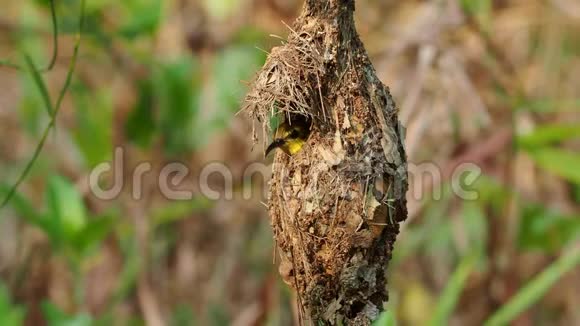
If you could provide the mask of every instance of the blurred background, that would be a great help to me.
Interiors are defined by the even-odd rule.
[[[76,68],[44,147],[10,202],[0,210],[0,325],[291,325],[297,320],[293,294],[279,278],[261,178],[248,179],[243,172],[252,162],[270,163],[263,157],[262,144],[252,145],[252,123],[239,111],[247,86],[273,46],[281,44],[303,3],[298,0],[88,0]],[[432,0],[428,1],[358,0],[356,15],[357,27],[380,78],[391,88],[407,131],[406,141],[411,171],[408,219],[401,228],[390,268],[388,312],[382,315],[378,325],[506,325],[580,325],[580,3],[576,0]],[[51,5],[49,0],[3,1],[0,16],[0,124],[0,199],[5,197],[31,159],[54,115],[73,55],[80,14],[80,0],[55,0],[59,53],[53,69],[40,75],[33,72],[48,65],[53,49]],[[233,175],[233,198],[209,198],[201,194],[198,180],[205,165],[221,161]],[[192,189],[192,199],[169,201],[159,188],[158,176],[165,163],[181,162],[191,173],[173,189]],[[112,199],[101,199],[88,184],[92,169],[112,160],[122,163],[116,173],[104,172],[98,184],[109,190],[119,177],[123,186]],[[483,173],[476,181],[452,178],[461,163],[474,163]],[[152,170],[144,174],[135,197],[133,171],[147,161]],[[466,200],[452,191],[454,182],[463,183],[478,196]],[[228,186],[219,175],[210,175],[207,184],[220,193]],[[427,176],[412,172],[426,162],[437,166],[438,173]],[[250,187],[254,195],[248,199],[240,194]],[[24,70],[6,66],[7,61],[19,64]]]

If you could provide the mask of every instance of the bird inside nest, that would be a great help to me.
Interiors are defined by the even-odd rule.
[[[273,141],[266,149],[265,156],[275,149],[280,149],[290,156],[298,153],[306,142],[310,134],[311,124],[311,119],[302,115],[293,115],[281,123],[275,131]]]

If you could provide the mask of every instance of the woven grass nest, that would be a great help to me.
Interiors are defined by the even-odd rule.
[[[355,29],[353,17],[354,0],[306,1],[302,14],[293,25],[287,41],[272,50],[264,66],[253,81],[243,108],[259,125],[264,134],[269,134],[271,116],[281,115],[291,120],[294,115],[308,116],[312,121],[311,134],[304,148],[292,157],[280,151],[275,155],[268,208],[279,257],[279,271],[285,282],[296,290],[302,319],[317,324],[367,325],[377,317],[388,297],[386,285],[386,270],[401,221],[406,218],[407,165],[403,142],[404,129],[398,120],[396,107],[387,87],[379,80]]]

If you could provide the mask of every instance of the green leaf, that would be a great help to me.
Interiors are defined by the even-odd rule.
[[[514,195],[512,190],[506,187],[494,179],[485,175],[481,175],[474,184],[479,194],[479,199],[475,203],[479,204],[482,208],[486,205],[493,209],[493,215],[501,215],[510,198]]]
[[[479,256],[476,251],[463,257],[461,261],[451,276],[441,296],[435,309],[434,315],[428,325],[447,325],[448,321],[454,310],[462,292],[466,285],[467,280],[474,268]]]
[[[373,326],[397,326],[396,317],[392,310],[388,309],[381,313],[381,314],[377,320],[373,323]]]
[[[518,145],[525,148],[532,149],[563,141],[574,138],[580,138],[580,124],[556,124],[552,125],[547,125],[539,127],[529,134],[523,135],[518,137],[517,140]]]
[[[275,114],[270,117],[270,121],[269,122],[271,130],[275,131],[282,122],[283,120],[283,116],[282,118],[280,114]]]
[[[555,174],[568,180],[576,183],[580,183],[580,153],[571,152],[560,149],[552,148],[541,148],[527,151],[536,164],[545,170]]]
[[[157,70],[154,78],[156,93],[158,100],[160,116],[160,129],[165,143],[164,147],[170,155],[181,154],[190,151],[196,147],[202,135],[198,127],[198,117],[199,111],[198,98],[201,86],[200,74],[197,62],[193,61],[189,56],[176,61],[164,64]]]
[[[262,51],[248,46],[233,46],[226,49],[219,54],[215,61],[214,68],[215,87],[217,99],[216,103],[220,106],[217,118],[227,120],[231,119],[232,115],[240,109],[240,101],[247,90],[242,81],[249,81],[258,68],[264,63],[265,55]]]
[[[113,216],[102,216],[90,220],[84,229],[77,233],[72,241],[74,248],[73,248],[79,255],[84,256],[88,255],[91,251],[101,244],[104,239],[113,231],[115,224],[115,220]]]
[[[552,253],[559,251],[564,246],[576,238],[580,235],[580,216],[564,216],[551,211],[540,205],[531,205],[524,208],[518,236],[518,245],[521,249],[528,250],[540,250]]]
[[[1,282],[0,285],[0,325],[7,326],[17,326],[24,325],[25,309],[12,303],[8,292]]]
[[[532,305],[543,297],[546,292],[559,280],[567,273],[579,267],[580,265],[580,247],[576,246],[566,252],[518,291],[512,298],[497,311],[485,322],[484,326],[494,326],[507,325]]]
[[[154,107],[155,101],[153,85],[151,79],[144,79],[137,82],[138,92],[138,100],[124,127],[125,133],[130,141],[144,148],[150,146],[155,133]]]
[[[151,35],[156,32],[160,23],[163,13],[163,1],[159,0],[127,0],[122,3],[125,7],[126,18],[124,23],[119,30],[119,34],[128,39],[133,39],[142,35]]]
[[[65,238],[62,240],[72,241],[79,233],[83,231],[87,224],[86,210],[84,204],[80,195],[72,184],[65,179],[59,176],[54,176],[49,179],[47,195],[47,202],[49,210],[49,223],[53,224],[55,229]]]
[[[46,319],[48,326],[91,326],[92,322],[92,318],[88,314],[84,313],[73,315],[68,315],[59,308],[55,304],[46,301],[42,303],[42,310]]]
[[[112,119],[113,105],[110,90],[104,89],[90,92],[83,84],[73,89],[74,100],[76,107],[75,113],[76,117],[76,124],[74,129],[72,130],[75,141],[85,160],[87,166],[91,168],[101,163],[109,160],[112,152]]]
[[[52,102],[45,83],[39,71],[36,67],[31,57],[27,54],[24,54],[25,60],[28,69],[33,78],[35,84],[40,93],[46,110],[49,116],[53,118],[54,112],[54,108],[53,110]]]

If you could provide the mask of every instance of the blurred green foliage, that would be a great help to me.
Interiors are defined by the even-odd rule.
[[[75,315],[68,315],[55,305],[49,302],[43,302],[42,309],[48,326],[89,326],[93,325],[93,321],[89,314],[83,313]]]
[[[520,249],[528,251],[538,250],[553,254],[558,252],[573,241],[580,238],[580,215],[570,216],[566,216],[536,204],[525,207],[522,214],[522,219],[518,237],[518,244]]]
[[[152,81],[148,79],[137,81],[138,93],[138,100],[125,125],[125,132],[129,140],[142,147],[149,147],[152,141],[155,129],[154,104],[153,88]]]
[[[75,107],[76,126],[72,130],[74,140],[88,168],[92,168],[99,164],[110,160],[113,152],[112,126],[113,120],[113,99],[110,89],[100,89],[91,91],[86,86],[81,83],[75,83],[72,87],[72,94]]]
[[[182,60],[184,61],[160,65],[159,70],[154,72],[154,78],[153,85],[157,91],[156,96],[160,110],[159,125],[157,127],[164,141],[164,147],[169,154],[176,154],[182,152],[187,152],[194,149],[199,137],[203,135],[200,131],[198,122],[199,112],[199,91],[201,84],[197,78],[200,76],[197,65],[190,60]]]
[[[23,325],[25,314],[25,309],[19,306],[12,303],[8,292],[1,282],[0,285],[0,324],[7,326],[16,326]]]

